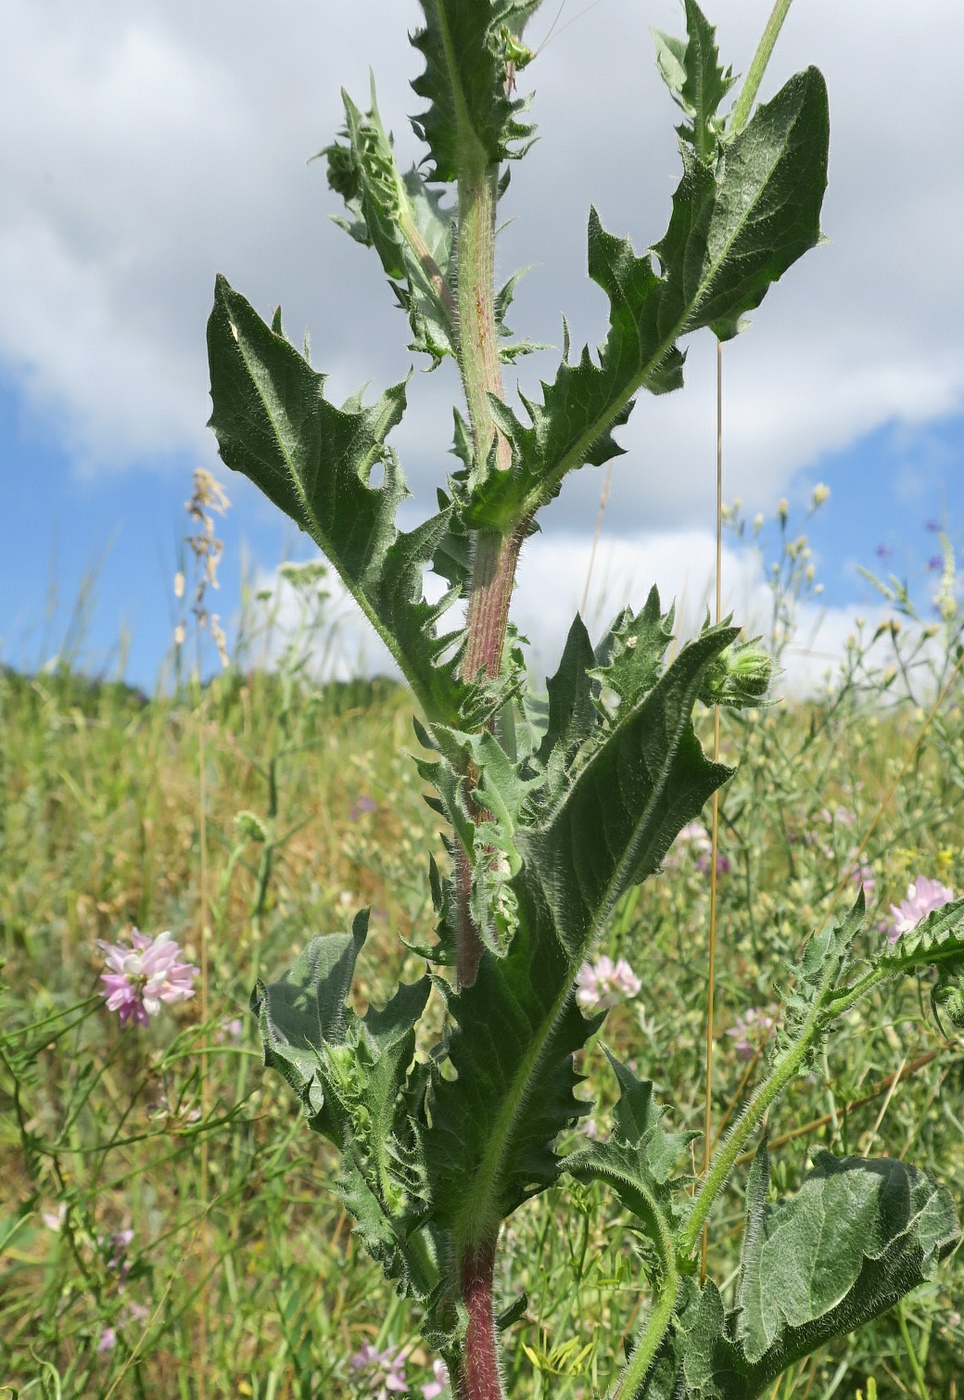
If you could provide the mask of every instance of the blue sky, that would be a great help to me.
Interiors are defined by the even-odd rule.
[[[79,659],[97,673],[115,674],[123,653],[128,680],[152,688],[176,617],[171,589],[195,464],[218,471],[234,504],[219,528],[226,543],[218,608],[228,622],[238,613],[242,572],[269,574],[286,555],[305,556],[306,540],[216,459],[210,435],[203,336],[215,272],[221,270],[266,314],[281,301],[292,338],[309,328],[315,365],[329,371],[336,401],[368,380],[376,390],[408,373],[405,329],[372,258],[335,228],[321,167],[305,162],[340,126],[339,85],[364,101],[371,62],[403,162],[419,154],[404,117],[415,108],[407,83],[419,66],[404,37],[419,19],[415,0],[294,3],[270,12],[255,0],[97,0],[0,0],[6,38],[0,66],[0,420],[0,660],[32,669],[63,647],[84,578],[97,571]],[[964,171],[933,135],[964,126],[957,57],[964,47],[964,6],[944,0],[911,10],[902,0],[795,0],[762,96],[810,61],[825,69],[832,100],[831,180],[823,222],[829,238],[771,291],[748,334],[725,348],[725,494],[769,515],[783,494],[802,508],[818,480],[833,492],[811,531],[826,603],[842,617],[873,601],[856,564],[909,576],[926,606],[937,520],[964,544],[964,265],[954,231],[964,227]],[[602,296],[585,279],[585,215],[595,202],[607,227],[643,246],[661,236],[678,167],[672,109],[655,73],[648,24],[679,31],[677,0],[566,0],[561,23],[530,69],[541,139],[512,182],[499,270],[529,265],[511,317],[514,330],[558,345],[565,310],[576,342],[596,343],[605,331]],[[604,531],[611,557],[593,576],[597,592],[641,591],[655,574],[666,594],[702,586],[711,555],[714,420],[712,343],[693,343],[686,392],[641,404],[622,437],[630,455],[618,461]],[[548,655],[582,593],[602,475],[587,469],[568,484],[522,568],[521,611],[539,612],[539,591],[553,603],[539,643]],[[409,525],[448,466],[453,377],[443,372],[411,381],[412,410],[396,442],[414,490]],[[707,0],[725,59],[744,70],[771,0]],[[555,370],[552,350],[520,365],[524,388]],[[526,38],[543,39],[557,7],[548,3]]]
[[[167,653],[178,614],[172,586],[188,526],[183,504],[190,493],[192,461],[185,456],[107,473],[83,474],[56,440],[44,438],[9,387],[0,394],[0,455],[5,465],[0,478],[0,628],[4,662],[32,671],[72,645],[77,659],[92,674],[123,677],[150,692]],[[964,530],[964,416],[954,416],[911,429],[891,423],[801,470],[786,488],[793,512],[802,515],[818,480],[830,486],[832,497],[807,527],[827,605],[863,609],[880,601],[858,570],[859,564],[884,578],[891,572],[908,581],[925,612],[935,583],[934,563],[941,549],[934,525],[948,529],[961,557]],[[249,483],[222,468],[219,474],[233,504],[216,529],[225,544],[219,593],[212,603],[232,629],[240,612],[242,575],[269,574],[282,559],[313,557],[310,542],[277,512],[265,507]],[[86,580],[93,580],[88,603],[81,609]],[[610,501],[618,503],[619,478]]]

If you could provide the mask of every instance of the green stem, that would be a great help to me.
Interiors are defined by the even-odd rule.
[[[788,1050],[769,1078],[761,1085],[735,1124],[732,1131],[717,1152],[694,1200],[692,1209],[678,1240],[677,1257],[681,1260],[692,1255],[699,1241],[703,1226],[714,1201],[731,1173],[747,1139],[763,1118],[768,1108],[800,1070],[810,1045],[817,1034],[825,1017],[824,998],[820,995],[811,1010],[795,1045]]]
[[[930,1400],[928,1388],[908,1330],[902,1301],[897,1304],[897,1315],[900,1330],[919,1394],[921,1400]]]
[[[670,1324],[678,1299],[682,1283],[682,1278],[674,1262],[672,1262],[654,1306],[627,1364],[610,1393],[609,1400],[631,1400],[638,1392],[646,1377]]]
[[[790,7],[791,0],[775,0],[774,6],[749,69],[738,99],[731,114],[729,124],[729,135],[736,135],[743,129],[747,121],[778,36]]]

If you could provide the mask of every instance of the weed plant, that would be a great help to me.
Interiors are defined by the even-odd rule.
[[[284,1084],[264,1077],[247,1002],[254,968],[281,966],[300,950],[304,928],[336,928],[358,904],[371,904],[374,918],[355,993],[359,1008],[419,968],[394,935],[421,943],[432,921],[418,866],[439,839],[411,761],[408,698],[392,681],[315,684],[308,659],[329,636],[323,607],[310,606],[275,671],[227,669],[204,690],[212,931],[210,1022],[199,1022],[197,999],[166,1010],[145,1030],[122,1030],[97,991],[104,962],[96,940],[115,940],[130,927],[172,930],[196,962],[198,932],[197,691],[153,698],[66,672],[0,677],[3,1006],[0,1142],[0,1377],[12,1391],[37,1397],[196,1395],[202,1229],[209,1232],[205,1382],[209,1396],[356,1396],[366,1392],[349,1361],[367,1344],[405,1357],[405,1376],[414,1395],[434,1377],[406,1306],[384,1282],[327,1186],[333,1152],[291,1118]],[[715,1122],[722,1127],[760,1070],[752,1057],[762,1038],[748,1010],[770,1011],[772,966],[797,958],[801,927],[818,922],[839,876],[859,867],[870,896],[872,928],[920,873],[964,889],[964,744],[955,689],[900,772],[962,646],[961,618],[919,619],[905,597],[875,632],[857,632],[820,698],[724,717],[723,746],[742,760],[721,801]],[[850,1013],[832,1065],[817,1065],[770,1121],[776,1187],[784,1194],[800,1186],[811,1147],[909,1158],[964,1196],[963,1041],[936,1033],[930,1005],[900,981]],[[508,1352],[508,1381],[517,1395],[588,1397],[604,1385],[606,1359],[635,1324],[640,1241],[615,1226],[605,1187],[567,1187],[574,1227],[558,1231],[556,1188],[518,1212],[500,1293],[528,1296]],[[648,969],[649,982],[610,1011],[606,1041],[618,1056],[657,1068],[656,1087],[686,1127],[700,1127],[709,879],[702,837],[683,833],[659,877],[624,898],[599,951]],[[903,1307],[792,1370],[774,1395],[853,1398],[873,1377],[881,1400],[925,1393],[951,1400],[964,1369],[963,1279],[955,1261]],[[773,611],[791,642],[796,604],[812,592],[804,558],[782,550]],[[722,1201],[711,1264],[720,1276],[733,1275],[743,1204],[737,1187]],[[589,1050],[582,1067],[604,1112],[612,1098],[600,1052]],[[201,1135],[206,1135],[212,1190],[206,1215],[197,1206]],[[859,859],[853,848],[898,775],[897,789]],[[210,1075],[211,1108],[200,1118],[200,1056]],[[259,611],[253,607],[244,633],[253,649]],[[324,581],[310,572],[299,583],[311,591]]]
[[[703,327],[728,340],[778,277],[818,241],[829,134],[824,80],[810,68],[758,107],[755,94],[788,3],[780,0],[733,108],[721,107],[735,81],[695,0],[685,0],[687,39],[656,35],[659,68],[679,108],[683,170],[667,235],[641,257],[589,216],[590,271],[611,302],[607,341],[561,366],[522,420],[504,399],[501,366],[532,347],[499,344],[513,283],[495,293],[492,247],[507,161],[522,158],[532,133],[515,75],[535,57],[521,37],[540,0],[422,0],[419,134],[433,165],[401,175],[379,115],[347,101],[344,137],[323,152],[351,234],[376,249],[423,353],[458,363],[469,418],[456,415],[456,470],[430,519],[406,535],[394,523],[405,482],[386,437],[405,410],[405,384],[334,407],[307,357],[219,277],[209,331],[214,426],[222,456],[309,530],[394,657],[411,688],[320,685],[311,658],[327,616],[318,569],[289,572],[303,623],[271,673],[232,658],[205,592],[216,585],[218,482],[199,471],[192,498],[196,664],[185,674],[179,625],[173,699],[84,684],[70,672],[2,678],[3,1131],[0,1152],[10,1200],[0,1221],[3,1380],[14,1394],[336,1396],[412,1391],[476,1400],[516,1395],[652,1400],[957,1394],[962,1339],[952,1262],[962,1181],[959,1104],[964,993],[959,675],[964,656],[950,544],[932,623],[918,617],[900,580],[877,581],[890,615],[872,634],[858,630],[824,695],[806,704],[766,705],[771,658],[722,621],[681,645],[654,592],[641,612],[624,611],[595,650],[577,617],[546,698],[528,695],[520,641],[507,620],[518,553],[569,471],[609,461],[638,392],[679,389],[685,360],[675,341]],[[779,659],[815,576],[781,504],[769,651]],[[718,933],[712,1131],[699,1167],[708,924]],[[328,1144],[306,1139],[286,1092],[263,1080],[243,1012],[252,980],[262,1046]],[[722,754],[741,763],[721,795],[719,846],[697,818],[731,773],[700,747],[718,715],[723,704]],[[206,688],[199,681],[205,627],[226,667]],[[412,693],[421,711],[416,764],[405,756]],[[450,585],[439,604],[421,596],[428,568]],[[442,636],[436,625],[460,602],[465,624]],[[674,1176],[688,1150],[693,1178]]]

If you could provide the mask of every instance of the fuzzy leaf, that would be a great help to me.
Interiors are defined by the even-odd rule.
[[[929,1277],[961,1237],[950,1194],[913,1167],[894,1159],[837,1158],[821,1150],[815,1156],[816,1165],[795,1197],[767,1204],[769,1172],[764,1144],[751,1170],[743,1261],[735,1309],[728,1313],[712,1280],[700,1291],[694,1281],[685,1279],[673,1326],[638,1396],[638,1400],[752,1400],[770,1394],[773,1383],[790,1365],[882,1314]]]
[[[634,708],[653,687],[660,676],[666,651],[673,637],[674,607],[665,615],[661,613],[658,589],[654,585],[642,610],[636,615],[627,607],[618,617],[597,649],[598,666],[588,673],[601,684],[613,692],[624,709]]]
[[[912,930],[900,936],[893,944],[889,944],[871,959],[871,964],[898,973],[919,971],[930,966],[940,968],[957,963],[957,959],[964,958],[964,899],[958,899],[932,911]]]
[[[533,883],[534,897],[545,902],[558,936],[577,962],[626,889],[654,873],[682,826],[697,817],[707,799],[731,774],[731,768],[708,761],[692,728],[691,713],[707,665],[737,635],[734,628],[712,628],[683,648],[669,669],[635,709],[618,710],[612,724],[567,791],[539,827],[519,830],[516,840],[526,868],[520,878]]]
[[[677,337],[708,326],[721,341],[738,334],[740,318],[760,304],[769,286],[820,239],[819,215],[826,186],[829,128],[826,87],[820,72],[812,67],[790,79],[770,103],[760,106],[744,130],[724,147],[715,165],[704,164],[685,143],[681,148],[685,174],[674,196],[673,211],[667,234],[654,248],[664,271],[658,322],[664,336]]]
[[[258,1020],[266,1066],[276,1069],[297,1092],[310,1127],[330,1139],[343,1152],[342,1197],[358,1219],[358,1233],[389,1274],[424,1297],[436,1284],[423,1254],[410,1239],[425,1208],[425,1192],[413,1101],[420,1092],[406,1086],[415,1051],[415,1025],[425,1007],[431,987],[430,978],[401,985],[382,1011],[372,1007],[360,1019],[347,1002],[356,960],[367,935],[368,911],[356,916],[351,934],[320,935],[314,938],[285,977],[269,986],[259,981],[251,997],[251,1008]]]
[[[813,1169],[794,1198],[767,1205],[763,1188],[754,1193],[737,1301],[738,1316],[733,1334],[747,1360],[765,1385],[798,1357],[877,1316],[934,1273],[937,1263],[955,1246],[960,1234],[951,1195],[916,1169],[898,1160],[836,1157],[818,1149]],[[765,1144],[760,1151],[759,1178],[769,1178]]]
[[[637,1217],[656,1250],[658,1259],[667,1261],[673,1248],[674,1192],[682,1184],[680,1179],[670,1179],[670,1173],[689,1142],[699,1135],[694,1132],[666,1132],[661,1122],[665,1109],[654,1101],[652,1082],[639,1079],[606,1049],[606,1053],[619,1081],[620,1096],[615,1109],[615,1128],[608,1141],[596,1143],[567,1157],[564,1162],[564,1169],[579,1181],[601,1180],[608,1184],[622,1204]]]
[[[759,108],[743,132],[726,146],[715,165],[704,165],[685,143],[682,148],[684,175],[675,195],[669,230],[655,249],[663,272],[658,277],[648,254],[637,258],[630,241],[606,234],[594,209],[589,220],[589,273],[610,299],[610,329],[594,363],[587,347],[576,365],[565,359],[552,383],[542,385],[542,404],[523,400],[530,422],[526,426],[508,406],[492,399],[492,410],[514,453],[511,467],[476,486],[462,509],[474,527],[508,532],[556,495],[567,472],[585,465],[599,465],[620,452],[611,432],[628,418],[635,394],[643,387],[657,394],[681,387],[683,359],[675,341],[707,325],[723,340],[737,333],[741,316],[759,305],[769,285],[820,238],[819,214],[826,182],[829,126],[825,85],[819,72],[812,68],[789,81],[770,103]]]
[[[457,636],[435,636],[435,625],[449,603],[427,604],[422,591],[422,573],[447,532],[448,516],[437,513],[411,533],[399,533],[394,522],[399,503],[408,494],[396,457],[384,440],[405,411],[405,385],[391,387],[370,409],[351,399],[342,409],[324,399],[325,380],[281,334],[278,322],[271,330],[245,300],[220,276],[207,330],[213,407],[211,421],[225,465],[244,474],[317,542],[398,663],[429,718],[457,724],[462,706],[476,698],[474,688],[461,683],[444,655],[457,644]],[[380,465],[385,477],[379,485],[370,485],[372,470]]]
[[[597,685],[593,683],[590,673],[596,658],[582,618],[577,615],[570,629],[557,672],[548,681],[548,724],[536,754],[538,762],[547,775],[546,798],[551,804],[566,790],[574,773],[577,755],[595,731],[599,718],[596,702]]]
[[[452,183],[464,167],[496,166],[505,160],[520,157],[531,142],[534,127],[520,119],[529,104],[523,99],[512,98],[510,85],[511,35],[518,33],[542,0],[421,0],[426,24],[410,40],[425,59],[425,71],[411,83],[414,91],[431,105],[411,123],[428,146],[434,166],[430,179]]]
[[[415,760],[420,775],[435,787],[443,810],[472,866],[471,914],[483,940],[498,956],[504,952],[516,927],[515,898],[510,882],[522,864],[514,843],[526,798],[544,783],[543,776],[524,777],[519,762],[512,760],[492,733],[469,734],[436,727],[434,740],[423,732],[422,744],[432,744],[441,755],[433,761]],[[473,786],[465,775],[470,771],[478,776]],[[440,752],[439,744],[444,743],[447,753]]]
[[[450,998],[448,1010],[456,1025],[449,1044],[449,1059],[459,1078],[436,1080],[430,1108],[432,1126],[425,1134],[425,1150],[437,1223],[454,1231],[457,1242],[482,1238],[529,1197],[550,1186],[562,1170],[553,1148],[554,1139],[590,1108],[573,1093],[580,1080],[573,1067],[573,1054],[601,1024],[603,1015],[589,1020],[578,1011],[570,993],[576,970],[548,927],[525,910],[505,958],[484,952],[475,983]]]
[[[694,0],[685,0],[687,38],[685,42],[656,30],[652,31],[657,47],[657,66],[674,99],[690,120],[678,129],[682,138],[693,146],[698,156],[705,161],[712,155],[724,124],[718,113],[720,104],[735,82],[730,68],[723,70],[719,63],[715,27],[710,24]]]
[[[350,218],[337,221],[358,241],[375,248],[400,304],[408,315],[414,338],[409,348],[429,354],[436,365],[445,355],[456,356],[457,343],[453,250],[455,230],[455,209],[443,207],[440,194],[430,189],[424,177],[414,168],[402,176],[395,160],[391,138],[384,128],[377,106],[373,79],[370,112],[363,113],[343,90],[347,145],[336,143],[318,154],[327,156],[329,185],[345,199]]]
[[[623,890],[655,870],[678,831],[699,812],[708,795],[729,776],[731,769],[707,762],[692,729],[691,712],[706,665],[736,634],[725,628],[708,633],[686,647],[637,708],[617,717],[611,730],[599,729],[596,750],[540,826],[519,825],[513,842],[524,863],[512,880],[517,927],[504,958],[484,952],[475,983],[450,999],[449,1011],[455,1022],[448,1053],[458,1079],[438,1078],[433,1093],[425,1151],[440,1221],[462,1240],[480,1239],[523,1200],[554,1182],[561,1169],[552,1144],[589,1106],[575,1099],[572,1055],[601,1024],[602,1016],[589,1021],[576,1009],[571,992],[576,973],[600,927]],[[565,686],[568,694],[579,695],[579,666],[588,660],[576,627]],[[564,715],[577,711],[557,688],[561,703],[553,723],[558,743],[568,745],[575,731]]]
[[[864,922],[867,907],[862,887],[852,908],[840,922],[826,925],[812,935],[806,944],[794,984],[785,994],[785,1014],[780,1023],[775,1039],[774,1064],[793,1050],[802,1026],[810,1017],[819,1016],[821,1033],[811,1043],[807,1063],[811,1063],[821,1047],[824,1035],[835,1021],[834,998],[847,967],[851,948]]]
[[[964,1029],[964,899],[953,901],[931,912],[912,930],[902,935],[891,945],[871,959],[873,965],[895,974],[917,972],[933,966],[937,973],[937,980],[931,991],[931,1000],[936,1018],[943,1031],[941,1013],[945,1014],[957,1030]]]

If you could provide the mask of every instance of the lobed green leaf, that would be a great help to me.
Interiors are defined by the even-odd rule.
[[[368,912],[357,915],[351,932],[316,936],[282,980],[267,985],[259,981],[250,999],[262,1039],[265,1065],[278,1071],[298,1094],[310,1127],[332,1141],[343,1154],[341,1190],[367,1248],[402,1285],[425,1297],[436,1283],[426,1250],[426,1238],[415,1233],[427,1203],[417,1117],[426,1072],[414,1065],[415,1027],[432,989],[429,976],[413,984],[402,984],[382,1011],[372,1007],[360,1018],[347,1002],[356,960],[367,935]]]
[[[667,1132],[661,1124],[665,1109],[654,1100],[652,1082],[639,1079],[606,1048],[606,1054],[618,1079],[620,1094],[615,1110],[615,1126],[611,1137],[567,1156],[562,1167],[578,1181],[605,1181],[625,1208],[635,1215],[644,1234],[654,1246],[658,1270],[668,1272],[672,1267],[673,1233],[675,1218],[681,1208],[677,1194],[688,1179],[669,1175],[690,1141],[699,1136],[694,1132]]]
[[[701,160],[708,161],[715,152],[717,143],[724,127],[724,119],[719,116],[719,106],[736,81],[731,70],[720,67],[715,30],[694,0],[684,0],[687,32],[686,41],[652,29],[657,49],[657,66],[674,100],[690,120],[678,129],[681,138],[692,146]]]
[[[625,891],[655,872],[679,831],[699,814],[708,797],[732,774],[731,768],[707,760],[692,725],[691,714],[707,665],[737,636],[737,628],[711,628],[682,649],[668,670],[637,707],[617,710],[614,720],[563,795],[538,826],[519,830],[516,841],[526,867],[518,880],[529,883],[529,898],[545,904],[557,935],[572,957],[579,960]]]
[[[683,357],[675,342],[681,337],[707,325],[722,340],[736,334],[742,315],[758,306],[770,284],[820,239],[819,215],[826,183],[829,125],[825,84],[817,69],[810,69],[790,80],[770,103],[758,109],[744,131],[724,148],[714,164],[705,164],[684,142],[682,149],[684,170],[666,235],[654,248],[662,269],[658,276],[648,254],[637,257],[629,240],[615,238],[604,230],[594,209],[589,219],[589,273],[610,301],[610,328],[594,362],[587,346],[575,365],[565,358],[551,384],[542,383],[542,404],[522,399],[530,422],[525,425],[509,407],[492,398],[492,412],[513,450],[512,466],[475,487],[463,503],[464,518],[474,527],[507,533],[553,498],[570,470],[607,461],[620,452],[611,432],[627,420],[640,388],[659,394],[682,386]]]
[[[429,107],[412,120],[414,128],[428,146],[433,163],[432,180],[454,182],[467,168],[476,171],[522,155],[532,140],[533,126],[522,120],[528,102],[512,97],[511,68],[513,53],[509,38],[518,33],[543,0],[420,0],[426,23],[410,40],[425,60],[425,71],[411,83],[415,93],[429,101]]]
[[[346,145],[336,142],[319,153],[327,158],[329,186],[344,197],[350,218],[337,220],[354,239],[375,249],[402,309],[408,314],[414,339],[409,348],[429,354],[436,366],[444,356],[457,356],[454,249],[456,217],[454,208],[444,207],[441,194],[431,189],[425,177],[415,167],[403,175],[397,167],[390,135],[386,132],[378,110],[373,79],[370,112],[363,113],[343,90]]]
[[[207,332],[213,408],[211,421],[225,465],[246,475],[319,545],[398,663],[430,719],[457,724],[466,706],[479,699],[474,688],[458,680],[451,656],[460,634],[436,635],[436,625],[451,600],[428,604],[423,597],[423,573],[448,529],[448,514],[439,512],[410,533],[399,533],[394,522],[399,504],[408,493],[395,455],[385,440],[400,420],[405,406],[405,385],[394,385],[369,409],[353,399],[339,409],[324,398],[325,380],[281,334],[279,317],[271,329],[223,277],[219,277]],[[385,474],[380,485],[370,484],[376,466]]]

